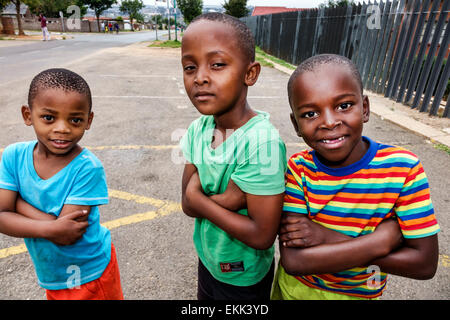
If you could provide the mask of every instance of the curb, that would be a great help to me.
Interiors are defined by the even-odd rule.
[[[370,101],[370,112],[380,116],[382,120],[386,120],[408,130],[429,140],[434,143],[438,143],[446,146],[450,148],[450,134],[432,127],[414,119],[405,114],[400,111],[394,111],[386,107],[381,103],[377,103],[377,99],[386,99],[385,97],[370,91],[366,91]],[[275,69],[290,75],[295,71],[270,61],[274,65]]]

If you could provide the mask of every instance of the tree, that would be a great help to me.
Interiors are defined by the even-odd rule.
[[[138,21],[143,20],[143,16],[140,12],[140,10],[144,8],[144,5],[142,0],[123,0],[120,7],[120,11],[128,14],[130,19],[132,31],[134,31],[133,23],[133,19],[135,19]]]
[[[223,5],[224,10],[225,8],[225,13],[234,17],[239,18],[247,16],[249,13],[249,9],[247,9],[247,0],[227,0]]]
[[[188,24],[196,17],[202,13],[203,4],[203,0],[178,0],[177,3],[179,9],[183,15],[184,19],[184,21]]]
[[[327,7],[331,8],[342,7],[346,7],[353,4],[354,2],[354,0],[328,0],[321,4],[320,3],[319,8],[323,8]]]
[[[16,15],[18,26],[19,31],[19,35],[23,35],[25,34],[23,30],[20,13],[20,8],[22,3],[31,6],[29,5],[33,5],[37,2],[39,2],[39,0],[11,0],[10,2],[14,4],[16,9]]]
[[[59,17],[59,12],[61,11],[65,17],[69,17],[72,13],[67,13],[67,8],[72,5],[77,5],[80,9],[81,16],[85,16],[87,9],[82,0],[34,0],[33,3],[28,3],[30,11],[37,15],[41,13],[47,17]]]
[[[97,19],[98,29],[100,32],[100,25],[99,18],[102,12],[112,7],[112,5],[117,3],[117,1],[115,0],[82,0],[82,2],[86,5],[88,5],[91,10],[94,10]]]

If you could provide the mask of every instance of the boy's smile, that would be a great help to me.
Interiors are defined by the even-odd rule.
[[[87,98],[82,94],[72,91],[66,91],[59,89],[43,89],[34,99],[32,107],[22,106],[22,112],[25,123],[34,127],[38,143],[36,151],[47,156],[65,156],[76,150],[77,144],[83,136],[85,131],[89,129],[91,123],[93,118],[93,114],[90,110]]]
[[[221,115],[241,104],[245,106],[246,100],[247,86],[253,84],[248,78],[248,70],[251,63],[244,56],[235,39],[235,31],[229,26],[221,22],[201,20],[189,26],[183,37],[182,46],[182,61],[184,82],[187,94],[194,105],[200,113],[207,115]]]
[[[292,88],[291,106],[293,111],[291,118],[298,135],[303,137],[304,141],[317,152],[320,159],[327,165],[331,167],[343,167],[351,164],[361,159],[368,148],[362,138],[363,123],[367,122],[369,118],[369,102],[366,96],[362,96],[360,86],[354,75],[342,65],[326,64],[316,68],[312,71],[303,72],[296,78]]]

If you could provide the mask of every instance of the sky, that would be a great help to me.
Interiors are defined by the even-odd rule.
[[[304,8],[308,8],[317,7],[321,3],[325,2],[327,0],[248,0],[246,5],[253,6],[280,6],[289,7]],[[222,5],[226,0],[203,0],[203,5]],[[156,0],[144,0],[144,4],[150,4],[154,5]],[[158,5],[163,3],[158,1]]]

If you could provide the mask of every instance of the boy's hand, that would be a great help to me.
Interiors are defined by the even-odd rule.
[[[226,189],[224,193],[210,196],[210,199],[214,201],[221,206],[231,211],[236,212],[241,209],[247,208],[246,194],[236,185],[232,179],[230,179]]]
[[[323,231],[324,229],[318,224],[312,221],[306,216],[300,214],[288,213],[282,216],[279,232],[279,240],[284,247],[292,247],[303,248],[320,245],[326,242],[326,236]]]
[[[88,221],[81,221],[86,219],[88,214],[88,210],[79,210],[58,218],[58,219],[48,222],[52,224],[50,226],[49,236],[45,238],[51,241],[56,244],[61,245],[69,245],[73,244],[82,237],[86,230],[88,226]]]

